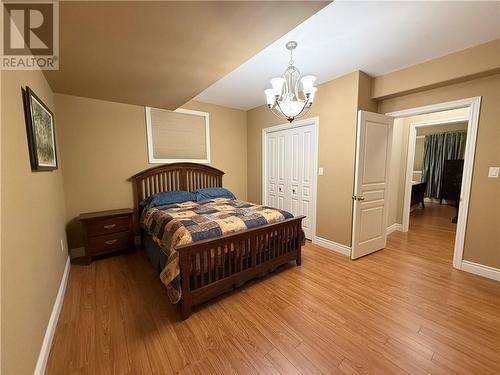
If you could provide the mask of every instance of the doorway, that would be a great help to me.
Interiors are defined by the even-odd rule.
[[[460,199],[460,191],[464,160],[468,124],[469,108],[455,109],[395,119],[392,146],[391,175],[389,204],[388,227],[421,236],[430,239],[440,237],[440,245],[433,255],[451,261],[453,256],[453,250]],[[427,250],[422,247],[423,254]]]
[[[463,109],[467,111],[466,119],[467,125],[465,144],[463,155],[462,177],[458,195],[455,199],[460,206],[456,219],[456,233],[454,237],[453,254],[453,267],[462,269],[462,261],[471,184],[481,97],[474,97],[454,101],[409,109],[390,113],[384,115],[363,111],[358,111],[355,178],[353,197],[354,202],[353,209],[351,258],[354,259],[372,253],[385,247],[388,232],[405,229],[401,221],[386,225],[392,221],[381,218],[388,218],[389,194],[392,190],[398,190],[387,185],[397,179],[389,172],[393,168],[388,161],[394,160],[401,161],[401,157],[391,160],[392,149],[386,147],[392,140],[393,131],[388,129],[393,128],[393,121],[399,119],[422,115],[429,115],[444,111]],[[371,169],[367,161],[377,160],[378,167],[376,181],[365,181],[363,176],[370,175]],[[402,199],[397,200],[411,199],[411,182],[413,178],[413,163],[408,170],[410,184],[406,185],[406,178],[403,184],[410,189],[408,194],[404,194]],[[365,185],[378,187],[371,198],[367,200],[363,193]],[[375,201],[378,207],[372,208],[367,206]],[[409,215],[409,203],[403,216]],[[359,215],[364,209],[368,215]],[[441,176],[442,172],[438,171],[437,175]],[[401,140],[409,138],[401,136]],[[367,129],[374,129],[369,133]]]
[[[302,215],[307,216],[303,221],[303,228],[306,238],[311,240],[315,237],[317,180],[318,134],[319,118],[316,117],[263,129],[262,138],[263,171],[262,200],[263,204],[290,212],[295,216]]]
[[[425,230],[425,226],[446,232],[451,232],[449,245],[453,250],[453,267],[460,269],[462,265],[462,260],[469,198],[471,185],[480,103],[480,97],[461,100],[396,112],[387,114],[396,118],[395,134],[397,138],[397,125],[403,123],[403,132],[401,136],[400,163],[404,170],[392,185],[391,206],[402,207],[400,221],[398,221],[398,211],[390,210],[388,222],[388,231],[399,230],[406,232],[413,227]],[[393,151],[398,152],[396,137],[393,142]],[[397,163],[391,163],[391,171],[395,170]],[[440,163],[437,167],[432,164],[440,159]],[[406,150],[404,139],[408,140]],[[427,145],[428,151],[424,153]]]

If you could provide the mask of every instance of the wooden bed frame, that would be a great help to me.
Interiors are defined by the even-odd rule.
[[[295,261],[298,267],[301,263],[301,248],[303,241],[302,221],[305,216],[299,216],[278,223],[265,225],[241,232],[222,236],[177,247],[181,275],[182,295],[180,303],[182,319],[189,318],[192,307],[240,283],[291,261]],[[131,177],[134,187],[135,205],[139,219],[141,212],[139,202],[152,195],[163,191],[184,190],[191,191],[202,188],[222,187],[222,177],[225,173],[213,167],[191,163],[173,163],[158,166],[145,170]]]

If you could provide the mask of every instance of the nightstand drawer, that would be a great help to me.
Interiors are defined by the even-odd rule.
[[[112,233],[120,232],[130,230],[132,224],[131,220],[131,216],[118,216],[116,217],[97,219],[88,222],[87,228],[87,232],[89,236],[97,236],[105,234]]]
[[[123,249],[124,250],[130,248],[131,234],[130,230],[124,232],[120,232],[104,235],[92,237],[88,238],[88,248],[91,254],[93,254],[111,251]]]

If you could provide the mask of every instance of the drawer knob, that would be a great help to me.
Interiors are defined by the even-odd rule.
[[[104,229],[112,229],[117,226],[115,225],[117,224],[110,224],[108,225],[104,225]]]
[[[117,242],[117,239],[112,239],[114,240],[108,240],[104,242],[106,243],[104,244],[111,245]]]

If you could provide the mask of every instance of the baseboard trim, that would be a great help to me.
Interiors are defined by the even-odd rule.
[[[402,231],[403,229],[402,224],[396,223],[391,225],[386,229],[386,234],[388,235],[394,232],[395,231]]]
[[[68,256],[63,274],[57,295],[47,327],[35,369],[34,375],[44,375],[54,335],[60,313],[62,306],[67,283],[70,269],[70,257]]]
[[[478,275],[484,277],[498,281],[500,281],[500,269],[480,264],[464,260],[462,260],[461,266],[461,270]]]
[[[351,247],[341,244],[316,236],[315,236],[313,240],[313,243],[323,247],[327,249],[332,250],[346,256],[351,256]]]

